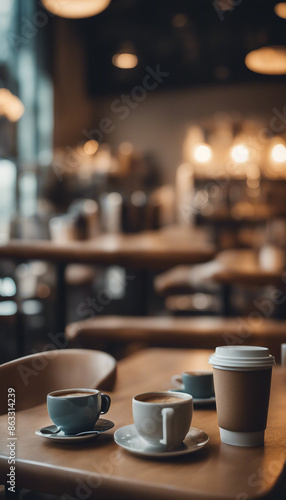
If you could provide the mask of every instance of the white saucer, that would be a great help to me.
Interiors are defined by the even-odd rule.
[[[119,428],[114,434],[114,439],[117,444],[132,453],[148,457],[157,457],[161,458],[174,457],[198,451],[208,443],[209,439],[208,435],[201,430],[191,427],[184,441],[178,449],[171,451],[164,451],[163,446],[159,447],[150,445],[138,434],[134,424],[132,424]]]
[[[106,419],[98,419],[98,420],[94,428],[94,432],[77,436],[78,435],[66,435],[61,431],[56,434],[51,433],[57,430],[57,426],[53,425],[47,426],[37,430],[35,433],[37,435],[48,439],[54,441],[61,443],[71,443],[81,441],[85,441],[93,439],[102,433],[114,427],[114,423]],[[42,432],[42,430],[50,430],[51,434],[47,434]]]
[[[216,401],[215,395],[211,397],[207,398],[193,398],[193,401],[194,405],[198,406],[201,405],[205,405],[203,406],[214,404]],[[185,393],[185,391],[176,389],[169,389],[168,392],[180,392]]]

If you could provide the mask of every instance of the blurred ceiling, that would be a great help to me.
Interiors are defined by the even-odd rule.
[[[129,89],[141,83],[146,73],[146,65],[155,68],[158,63],[162,71],[170,73],[160,87],[186,87],[212,84],[262,81],[267,82],[286,81],[286,76],[268,76],[256,74],[247,69],[244,62],[247,52],[262,46],[275,45],[286,45],[286,20],[278,17],[273,10],[278,0],[113,0],[105,12],[91,18],[73,21],[73,28],[82,41],[86,58],[86,81],[89,95],[108,94]],[[138,57],[138,65],[132,69],[119,69],[112,64],[112,57],[119,51],[122,42],[131,42]]]

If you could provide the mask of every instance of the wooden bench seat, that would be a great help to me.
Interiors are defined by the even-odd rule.
[[[279,363],[281,344],[286,342],[286,321],[278,321],[264,318],[258,313],[257,317],[232,318],[210,317],[191,317],[187,318],[159,317],[135,317],[113,316],[100,316],[71,324],[66,327],[66,334],[72,347],[78,347],[94,349],[103,348],[107,350],[116,346],[121,348],[133,346],[142,348],[151,346],[208,349],[213,349],[217,346],[226,344],[239,345],[259,345],[268,347]]]

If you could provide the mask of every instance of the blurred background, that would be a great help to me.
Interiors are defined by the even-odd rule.
[[[250,250],[252,254],[234,254],[234,263],[257,261],[262,271],[276,271],[283,275],[286,238],[285,218],[286,212],[286,3],[275,0],[213,0],[0,0],[0,240],[2,246],[11,240],[46,240],[59,244],[96,239],[108,234],[119,235],[135,234],[177,226],[203,232],[203,239],[215,245],[217,253],[233,250]],[[51,263],[41,260],[1,258],[0,263],[0,311],[1,361],[11,359],[17,351],[17,333],[26,339],[20,350],[25,353],[35,352],[47,343],[49,332],[58,332],[54,311],[57,289],[55,268]],[[148,278],[148,315],[247,314],[258,296],[269,300],[274,284],[267,282],[267,287],[233,286],[232,302],[226,309],[221,288],[208,274],[204,284],[200,278],[208,267],[197,270],[198,280],[179,270],[169,277],[151,272]],[[107,268],[69,264],[64,271],[68,287],[67,322],[103,314],[133,314],[133,286],[139,279],[135,271],[115,264]],[[101,297],[98,308],[91,305],[93,297]],[[273,314],[280,318],[281,313],[275,301]]]

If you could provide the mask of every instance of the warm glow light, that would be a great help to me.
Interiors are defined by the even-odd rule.
[[[188,21],[188,19],[186,15],[182,13],[178,13],[172,18],[172,22],[173,26],[177,28],[181,28],[187,25]]]
[[[231,157],[235,162],[240,163],[244,163],[248,161],[249,157],[249,151],[247,147],[242,144],[235,146],[231,149]]]
[[[193,154],[194,158],[197,162],[204,163],[205,163],[211,160],[212,158],[212,151],[210,147],[206,144],[198,144],[194,149]]]
[[[23,104],[18,97],[14,95],[7,89],[1,87],[0,92],[0,116],[6,117],[9,121],[14,122],[18,121],[24,113],[25,109]]]
[[[119,54],[115,54],[112,58],[112,61],[113,65],[121,69],[131,69],[137,66],[138,62],[138,59],[136,55],[131,53],[117,53]]]
[[[260,184],[260,180],[259,179],[255,179],[247,178],[247,187],[251,189],[255,189],[259,188]]]
[[[282,3],[277,3],[279,4],[275,5],[274,10],[277,16],[282,17],[280,18],[286,19],[286,3],[284,2]]]
[[[272,159],[276,162],[279,163],[281,163],[286,162],[286,149],[284,145],[282,144],[276,144],[273,148],[271,154]]]
[[[98,149],[99,145],[97,141],[95,140],[90,140],[86,142],[83,147],[84,153],[88,155],[92,155],[96,153]]]
[[[257,165],[255,164],[251,164],[247,166],[249,167],[248,168],[246,174],[247,174],[247,178],[253,180],[259,180],[260,176],[260,171]]]
[[[224,0],[226,1],[217,2],[215,6],[215,7],[217,10],[226,11],[231,11],[234,9],[235,5],[234,0]]]
[[[134,145],[133,147],[132,143],[126,141],[121,143],[120,144],[118,150],[120,154],[127,155],[131,155],[134,151]]]
[[[253,51],[248,54],[245,59],[245,63],[248,69],[252,71],[257,73],[275,75],[286,74],[286,47],[282,46],[272,46],[270,47],[263,47]]]
[[[41,0],[44,7],[50,12],[58,16],[66,18],[84,18],[93,16],[100,13],[107,8],[111,0]]]

